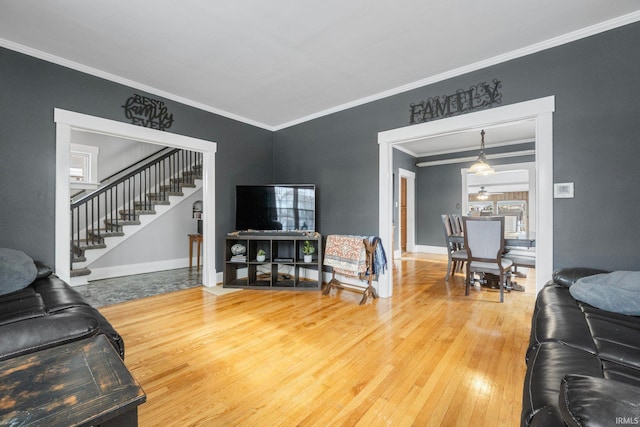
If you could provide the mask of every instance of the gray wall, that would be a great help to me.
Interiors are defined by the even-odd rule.
[[[151,264],[164,261],[173,265],[180,261],[188,259],[188,240],[186,235],[197,232],[197,222],[192,217],[193,203],[202,199],[202,190],[198,190],[188,197],[171,197],[173,208],[111,250],[102,257],[87,266],[91,270],[103,268],[110,269],[140,264]],[[193,252],[196,253],[196,248],[193,244]]]
[[[637,192],[640,175],[637,160],[640,156],[640,145],[637,141],[640,133],[640,110],[637,95],[640,91],[640,23],[635,23],[611,31],[384,99],[276,132],[274,145],[276,164],[275,179],[281,181],[306,181],[316,183],[321,193],[319,200],[320,231],[324,234],[342,233],[375,234],[378,229],[378,155],[377,132],[409,125],[409,105],[429,97],[438,96],[496,78],[502,81],[503,105],[556,95],[556,110],[554,117],[554,182],[575,182],[576,198],[554,201],[554,268],[581,265],[615,269],[637,269],[640,265],[640,252],[636,247],[639,232],[635,230],[640,203]],[[456,202],[444,200],[437,212],[453,210]],[[437,188],[437,182],[417,182],[417,187],[429,185]]]
[[[164,99],[176,122],[168,131],[217,142],[216,175],[216,230],[219,249],[225,233],[234,228],[234,185],[269,182],[313,183],[318,186],[318,225],[321,233],[377,234],[378,230],[378,132],[409,125],[409,104],[497,78],[502,81],[503,105],[555,95],[554,134],[554,182],[575,182],[576,198],[554,201],[554,267],[584,265],[614,269],[635,269],[640,263],[640,252],[636,250],[637,232],[634,227],[640,206],[636,188],[640,178],[640,145],[637,141],[640,130],[638,95],[640,91],[640,22],[611,31],[354,108],[273,133]],[[126,122],[121,106],[129,96],[140,91],[0,48],[1,93],[0,98],[0,157],[2,161],[0,199],[0,247],[14,247],[48,263],[54,263],[54,207],[55,143],[54,107]],[[220,253],[215,268],[220,271],[222,266]],[[444,203],[438,211],[452,208]]]
[[[222,248],[224,235],[235,227],[235,185],[239,182],[257,182],[270,181],[273,172],[272,153],[272,132],[264,130],[108,81],[8,50],[0,48],[0,117],[2,121],[0,128],[0,157],[2,164],[0,171],[0,247],[8,247],[22,250],[32,257],[53,265],[55,260],[54,229],[55,165],[55,125],[53,119],[53,111],[55,107],[127,123],[122,106],[129,97],[136,93],[164,101],[170,113],[174,114],[174,124],[166,131],[216,142],[218,146],[216,157],[216,247]],[[216,270],[222,271],[222,251],[218,251]],[[189,248],[185,237],[185,251]]]

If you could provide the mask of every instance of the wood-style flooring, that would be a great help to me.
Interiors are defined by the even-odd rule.
[[[527,286],[527,292],[508,292],[502,305],[497,292],[474,290],[465,298],[462,272],[445,283],[446,257],[418,255],[395,260],[393,298],[372,300],[359,307],[360,294],[346,290],[325,296],[318,292],[244,290],[218,297],[197,287],[99,309],[125,338],[126,364],[146,392],[148,401],[139,408],[140,426],[519,426],[526,351],[535,296],[535,277],[517,282]]]

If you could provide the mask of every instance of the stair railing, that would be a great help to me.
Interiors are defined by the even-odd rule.
[[[73,263],[81,261],[87,248],[105,247],[104,236],[110,233],[121,233],[123,225],[135,223],[140,213],[153,213],[154,205],[159,202],[168,201],[168,196],[174,193],[179,194],[185,185],[191,186],[202,172],[202,153],[187,150],[173,149],[165,154],[139,166],[111,183],[90,193],[71,203],[71,269],[73,269]]]

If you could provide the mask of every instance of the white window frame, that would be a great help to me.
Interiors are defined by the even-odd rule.
[[[98,164],[99,148],[94,146],[71,143],[69,151],[70,155],[77,155],[83,157],[85,160],[85,167],[86,169],[83,174],[85,178],[80,180],[72,179],[71,168],[70,169],[70,187],[73,189],[96,189],[98,186]]]

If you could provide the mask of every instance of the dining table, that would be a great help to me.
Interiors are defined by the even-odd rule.
[[[515,269],[519,266],[535,268],[535,254],[519,253],[517,249],[512,251],[511,248],[525,248],[527,249],[536,247],[535,232],[505,232],[504,236],[505,256],[513,261]],[[449,237],[449,241],[460,246],[464,244],[464,232],[453,233]],[[509,290],[523,291],[526,289],[512,280]],[[521,278],[526,278],[526,274],[514,270],[514,275]],[[527,252],[523,250],[522,252]]]
[[[517,247],[532,248],[536,246],[535,232],[506,232],[504,235],[504,243],[505,247]],[[459,232],[457,233],[453,233],[449,238],[450,242],[461,245],[464,244],[464,232]]]

